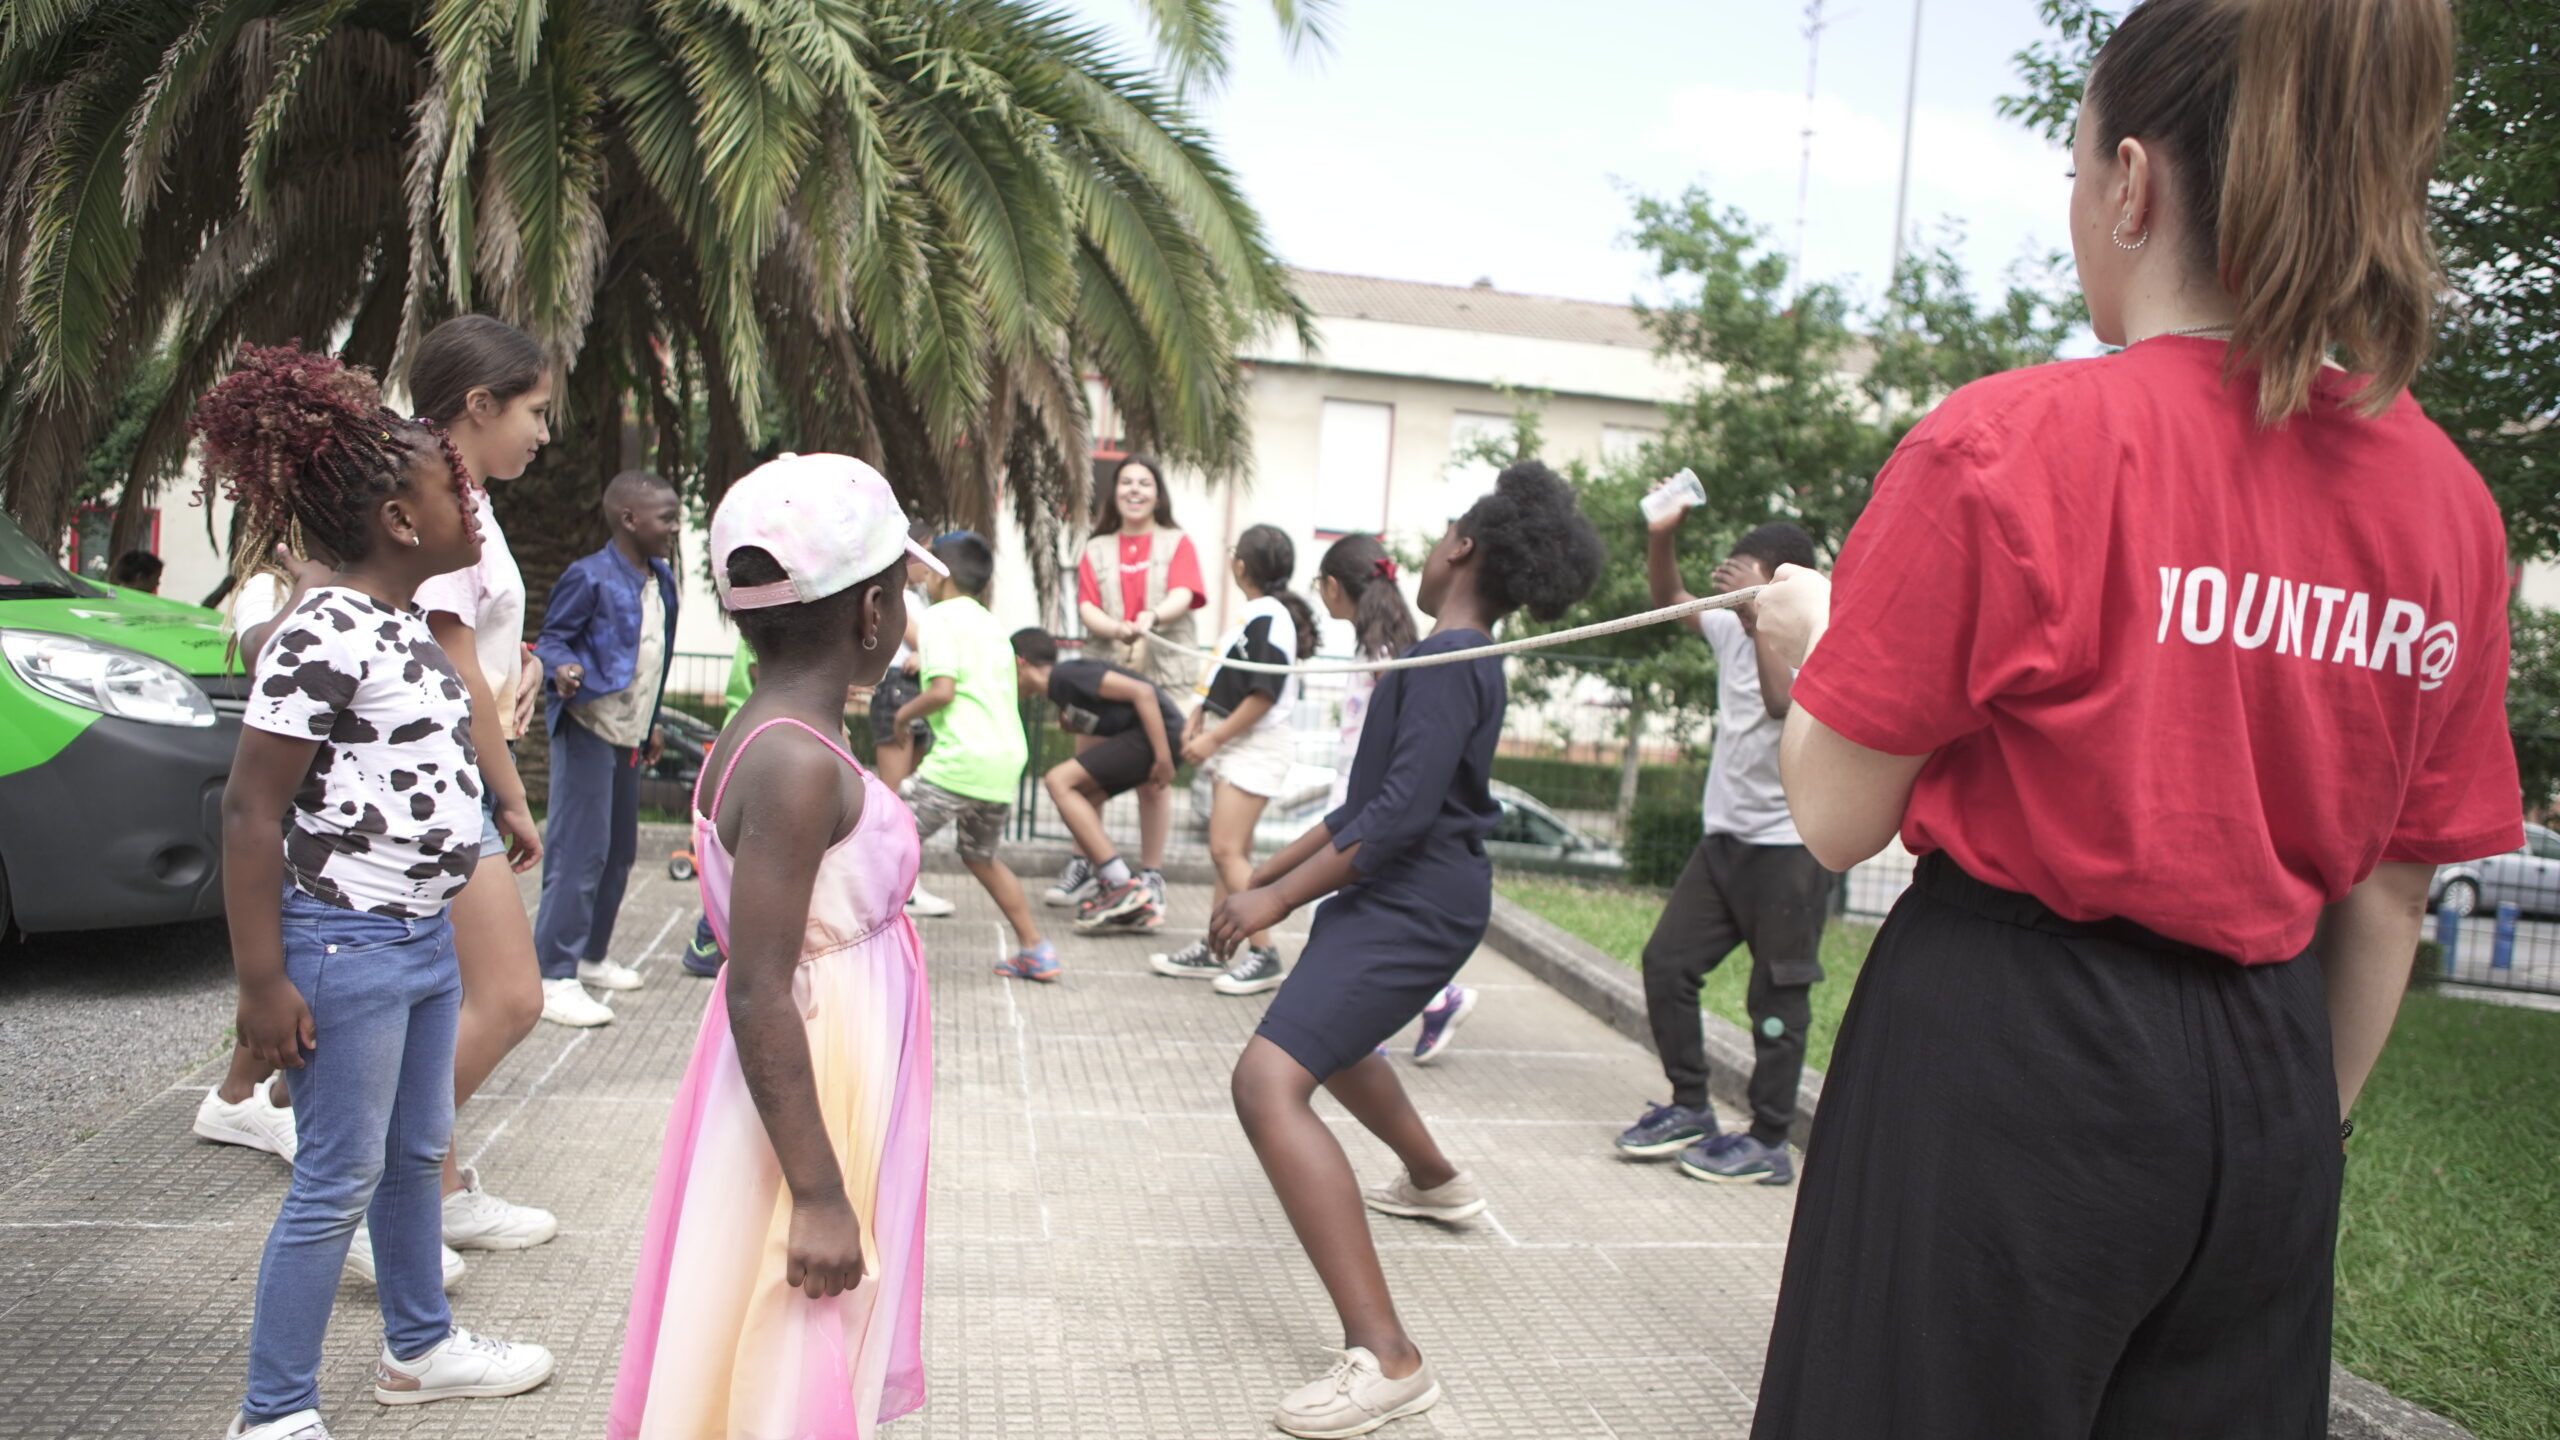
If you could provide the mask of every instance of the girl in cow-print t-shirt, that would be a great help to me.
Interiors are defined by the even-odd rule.
[[[313,590],[286,618],[263,654],[245,725],[284,736],[322,742],[294,804],[284,849],[291,883],[315,898],[348,909],[402,919],[436,916],[463,889],[477,861],[481,831],[480,790],[466,690],[417,609],[391,607],[354,589],[331,586]]]

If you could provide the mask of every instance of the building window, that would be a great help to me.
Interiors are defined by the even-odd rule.
[[[1603,426],[1601,441],[1601,457],[1604,463],[1614,465],[1635,461],[1646,446],[1658,438],[1659,432],[1654,428],[1611,424]]]
[[[1444,515],[1433,517],[1434,522],[1458,520],[1479,499],[1494,490],[1501,465],[1488,456],[1507,451],[1515,425],[1511,415],[1461,410],[1453,416],[1448,457],[1444,470],[1443,495]]]
[[[1393,405],[1328,398],[1322,402],[1313,523],[1320,536],[1383,530],[1387,511],[1394,411]]]

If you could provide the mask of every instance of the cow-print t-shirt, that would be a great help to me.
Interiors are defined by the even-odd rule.
[[[417,609],[395,609],[353,589],[325,587],[312,590],[281,624],[259,662],[255,690],[243,723],[270,733],[322,743],[295,801],[284,852],[289,880],[315,898],[342,908],[404,919],[438,915],[467,882],[477,861],[482,827],[481,792],[466,689]]]

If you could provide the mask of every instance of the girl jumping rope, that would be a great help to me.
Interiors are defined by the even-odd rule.
[[[251,516],[240,573],[264,563],[270,536],[295,532],[336,561],[327,583],[306,593],[266,639],[224,803],[224,889],[237,977],[240,1046],[262,1070],[292,1069],[299,1141],[292,1181],[259,1268],[246,1400],[227,1432],[236,1440],[327,1440],[317,1389],[322,1345],[342,1265],[360,1224],[370,1215],[385,1333],[373,1394],[384,1405],[520,1393],[544,1382],[554,1365],[547,1350],[476,1337],[453,1323],[442,1291],[438,1170],[450,1144],[460,980],[448,908],[479,866],[482,795],[469,694],[413,599],[423,581],[477,559],[476,484],[436,433],[383,407],[372,378],[323,356],[250,347],[197,411],[210,485],[221,485]]]
[[[706,759],[692,811],[704,911],[726,955],[670,1118],[643,1241],[608,1432],[614,1440],[695,1440],[718,1435],[863,1440],[924,1401],[920,1345],[925,1173],[932,1065],[925,974],[916,932],[901,910],[918,873],[919,835],[908,808],[840,744],[848,687],[878,684],[905,632],[905,573],[911,559],[940,574],[942,566],[913,543],[889,484],[867,465],[840,455],[782,455],[739,480],[722,500],[710,529],[711,565],[720,596],[758,658],[757,686]]]
[[[1251,884],[1220,904],[1209,933],[1212,950],[1225,955],[1322,897],[1302,959],[1275,996],[1232,1074],[1235,1110],[1344,1325],[1345,1351],[1329,1374],[1283,1400],[1273,1423],[1295,1437],[1351,1437],[1431,1407],[1441,1394],[1435,1377],[1395,1312],[1362,1211],[1455,1223],[1485,1208],[1474,1181],[1445,1157],[1377,1047],[1439,995],[1479,945],[1490,918],[1491,870],[1482,845],[1500,815],[1488,789],[1507,698],[1501,660],[1490,658],[1385,674],[1372,696],[1344,804],[1251,876]],[[1413,656],[1478,648],[1514,609],[1552,620],[1589,591],[1605,562],[1602,545],[1565,482],[1535,461],[1503,471],[1497,489],[1452,525],[1430,554],[1420,585],[1420,607],[1438,622]],[[1398,1155],[1405,1173],[1363,1194],[1342,1148],[1311,1104],[1320,1084]]]

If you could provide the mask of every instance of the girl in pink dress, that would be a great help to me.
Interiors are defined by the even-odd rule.
[[[783,456],[741,479],[721,502],[710,535],[718,591],[759,658],[759,685],[705,763],[692,817],[705,913],[729,960],[715,986],[666,1130],[607,1433],[615,1440],[862,1440],[923,1402],[920,1332],[931,1050],[926,985],[918,938],[901,911],[916,878],[919,844],[909,810],[838,743],[846,689],[878,682],[904,629],[904,570],[910,555],[941,568],[907,541],[908,526],[884,478],[848,456]]]

